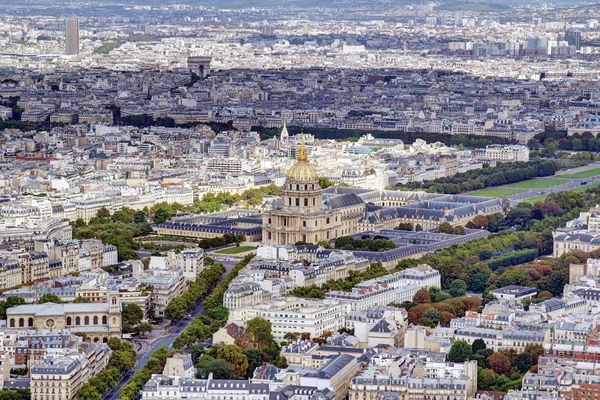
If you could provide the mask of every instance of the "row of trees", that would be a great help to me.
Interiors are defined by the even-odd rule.
[[[179,348],[192,347],[205,341],[212,336],[215,332],[226,324],[229,312],[227,308],[223,306],[223,299],[224,293],[230,283],[238,274],[241,269],[252,259],[253,255],[249,255],[236,264],[228,276],[224,279],[217,283],[210,295],[205,297],[203,303],[203,308],[206,315],[199,314],[192,320],[190,324],[176,339],[173,344],[175,348]]]
[[[204,310],[208,312],[210,310],[223,305],[223,298],[224,294],[232,280],[236,278],[240,271],[251,261],[255,254],[249,254],[237,263],[227,277],[226,277],[218,283],[212,293],[208,296],[206,298],[203,303]]]
[[[176,339],[172,345],[177,349],[187,348],[190,352],[197,369],[197,377],[205,379],[212,373],[215,379],[226,379],[247,378],[251,376],[255,368],[267,362],[282,368],[287,366],[286,359],[280,356],[280,347],[274,340],[271,323],[267,320],[262,318],[255,318],[247,322],[246,331],[238,337],[233,345],[214,345],[208,350],[204,350],[200,344],[212,336],[215,332],[226,324],[228,316],[228,309],[222,305],[224,293],[230,283],[238,274],[241,269],[250,262],[253,256],[249,254],[235,266],[227,278],[219,282],[211,294],[204,299],[203,306],[206,315],[197,315],[186,329]]]
[[[380,252],[397,248],[394,242],[382,236],[376,236],[372,238],[367,235],[363,235],[360,239],[356,239],[351,236],[341,236],[335,240],[335,249],[358,251],[371,251]]]
[[[425,140],[430,143],[433,142],[441,142],[449,146],[461,146],[469,148],[484,148],[489,145],[494,144],[506,144],[511,142],[506,139],[490,136],[454,135],[439,133],[396,131],[350,130],[331,128],[318,128],[310,127],[310,133],[318,139],[333,139],[342,140],[355,138],[355,140],[364,135],[371,134],[377,138],[383,138],[400,139],[406,144],[411,144],[417,139]],[[259,126],[252,126],[252,130],[258,132],[263,140],[269,139],[280,135],[280,128],[267,128]],[[303,127],[290,126],[286,127],[291,135],[301,133]]]
[[[463,173],[459,173],[451,177],[439,178],[431,181],[423,182],[414,182],[403,185],[397,185],[396,187],[403,190],[414,190],[425,189],[430,192],[440,193],[455,194],[496,186],[528,180],[533,178],[554,175],[558,168],[555,162],[549,161],[533,160],[535,161],[512,163],[504,163],[494,167],[487,166],[482,169],[469,171]]]
[[[194,281],[190,283],[189,291],[184,294],[176,297],[172,299],[165,309],[165,317],[173,322],[179,321],[185,318],[188,313],[194,308],[199,299],[203,298],[217,283],[221,278],[225,270],[222,264],[213,264],[206,267]]]
[[[572,136],[567,136],[567,131],[555,131],[551,132],[544,132],[537,135],[527,143],[531,150],[538,150],[543,146],[547,147],[551,145],[553,148],[568,151],[585,151],[596,152],[600,151],[600,138],[595,138],[592,132],[580,134],[576,134]]]
[[[123,374],[129,371],[135,366],[136,360],[136,353],[131,343],[125,342],[115,338],[110,338],[107,344],[113,352],[109,360],[108,368],[91,378],[80,387],[77,394],[80,400],[99,400],[111,390],[121,379]]]
[[[133,400],[137,395],[147,381],[151,378],[152,374],[162,374],[167,359],[179,351],[170,351],[166,346],[162,346],[155,351],[149,359],[145,366],[136,372],[128,383],[122,388],[119,396],[119,400]]]
[[[370,265],[364,272],[350,271],[346,278],[335,280],[328,280],[320,287],[314,285],[299,287],[292,290],[289,295],[298,297],[322,299],[328,291],[334,290],[349,291],[357,284],[361,282],[383,276],[389,273],[378,261]]]
[[[211,258],[206,258],[206,269],[191,283],[187,293],[174,299],[165,310],[165,316],[173,321],[182,320],[195,305],[197,301],[208,293],[219,280],[225,271],[223,265],[214,263]],[[122,388],[120,395],[119,400],[132,400],[142,388],[145,383],[149,380],[152,374],[158,374],[162,373],[167,358],[182,350],[171,351],[165,346],[163,346],[152,354],[145,367],[136,372],[129,383]],[[178,337],[173,345],[177,350],[183,347],[174,344],[179,344]],[[195,318],[190,325],[190,327],[194,325]],[[224,319],[228,319],[226,313]],[[189,327],[184,331],[188,331]]]

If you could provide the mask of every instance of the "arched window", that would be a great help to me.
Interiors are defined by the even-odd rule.
[[[19,320],[19,327],[24,327],[24,320],[25,319],[21,318]]]
[[[76,317],[75,320],[75,324],[77,325],[81,325],[81,321],[80,317]]]
[[[113,324],[117,325],[115,324],[117,324],[117,320],[116,317],[113,317]]]
[[[308,186],[309,185],[305,184],[305,190],[308,190]]]
[[[87,316],[85,317],[84,318],[84,325],[88,326],[90,324],[90,320],[88,316]]]
[[[94,325],[98,325],[99,321],[98,316],[94,316],[93,319],[93,323]]]
[[[108,338],[104,337],[102,341],[104,342],[102,343],[107,343],[108,342]]]
[[[67,326],[71,326],[72,324],[72,319],[71,317],[67,317],[66,322]]]
[[[300,187],[297,183],[296,188],[296,190],[299,191],[300,189]]]
[[[14,329],[15,325],[15,320],[16,319],[12,318],[10,320],[10,327],[13,327]]]
[[[298,198],[296,198],[296,206],[300,206],[300,199]]]
[[[28,320],[28,325],[29,327],[33,327],[34,323],[33,317],[32,319],[31,316]]]
[[[271,224],[272,222],[271,218],[268,218],[268,224]]]
[[[108,317],[104,316],[102,318],[102,323],[103,325],[107,325],[108,323],[107,318]]]
[[[316,200],[317,199],[313,198],[313,206],[317,205],[316,204]]]
[[[304,206],[308,206],[308,198],[305,198],[304,201]]]
[[[293,205],[292,204],[292,199],[290,198],[288,198],[289,202],[289,206]]]
[[[117,303],[117,299],[113,297],[112,300],[112,305],[116,305]]]

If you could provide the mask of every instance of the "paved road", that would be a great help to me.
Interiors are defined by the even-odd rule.
[[[104,397],[104,400],[117,400],[121,390],[129,381],[135,372],[144,367],[150,357],[156,350],[162,346],[167,346],[172,349],[172,344],[181,331],[183,331],[190,323],[193,317],[198,314],[204,313],[201,299],[191,312],[192,318],[186,319],[169,328],[169,334],[161,338],[148,346],[146,352],[138,354],[137,358],[137,362],[134,368],[123,376],[122,380]],[[227,276],[230,273],[237,261],[229,259],[216,260],[225,266],[226,271],[223,277]]]
[[[582,182],[588,182],[583,186],[595,183],[600,183],[600,176],[595,176],[590,178],[575,179],[571,179],[567,182],[560,185],[554,186],[547,188],[535,189],[531,189],[525,192],[513,195],[507,197],[513,205],[515,205],[527,199],[546,194],[570,190],[577,188],[582,187]],[[540,179],[561,178],[560,174],[555,176],[542,178]],[[516,183],[512,185],[516,187]]]

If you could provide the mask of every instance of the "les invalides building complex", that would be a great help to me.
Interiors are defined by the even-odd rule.
[[[323,201],[323,194],[315,168],[309,163],[305,146],[303,142],[299,147],[296,164],[291,167],[287,174],[287,180],[283,187],[281,202],[263,214],[263,227],[262,238],[264,244],[285,245],[299,242],[316,243],[323,240],[328,240],[340,236],[356,233],[359,218],[364,214],[364,203],[356,194],[344,204],[336,201]]]

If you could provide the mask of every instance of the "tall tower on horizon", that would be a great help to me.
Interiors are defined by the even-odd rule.
[[[70,17],[65,20],[65,32],[66,44],[65,51],[67,55],[78,55],[80,50],[79,39],[79,21],[77,17]]]

